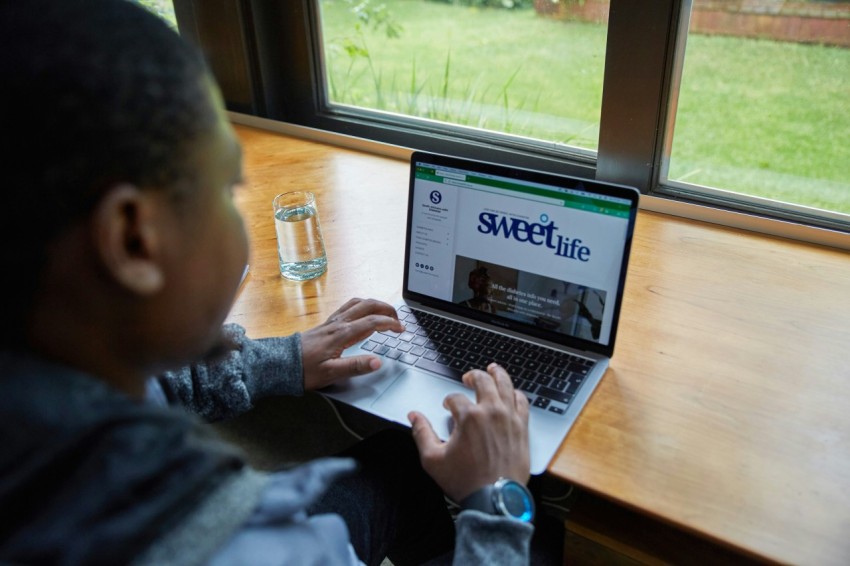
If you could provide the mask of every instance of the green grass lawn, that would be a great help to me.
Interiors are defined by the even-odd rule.
[[[388,38],[384,30],[358,24],[349,3],[338,0],[322,1],[323,31],[332,98],[335,102],[419,116],[594,150],[597,146],[606,35],[606,26],[550,20],[537,16],[533,10],[514,11],[470,8],[420,0],[384,0],[390,15],[402,28],[398,38]],[[691,35],[683,75],[669,178],[850,214],[850,49],[747,39]]]
[[[469,8],[419,0],[384,2],[392,15],[403,27],[400,38],[389,39],[382,31],[367,30],[359,36],[354,27],[355,18],[344,1],[322,2],[324,39],[328,49],[332,94],[338,102],[421,116],[595,149],[597,144],[606,35],[598,26],[587,24],[564,25],[537,17],[533,10],[513,11]],[[366,46],[369,55],[352,59],[341,47],[347,41]]]

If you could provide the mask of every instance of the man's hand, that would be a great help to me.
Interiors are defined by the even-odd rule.
[[[455,425],[447,442],[440,441],[426,417],[415,410],[408,415],[423,467],[449,496],[457,503],[475,491],[503,476],[526,484],[530,476],[530,460],[528,442],[528,399],[514,388],[509,376],[503,368],[494,363],[488,366],[487,371],[473,370],[463,376],[464,383],[476,391],[477,404],[472,402],[462,394],[453,394],[446,397],[443,405],[451,412]]]
[[[301,333],[302,358],[305,390],[319,389],[342,379],[375,371],[381,367],[380,358],[369,354],[340,358],[344,349],[369,336],[375,331],[388,330],[402,332],[404,327],[398,320],[394,308],[386,303],[370,299],[366,300],[356,298],[348,301],[319,326]]]

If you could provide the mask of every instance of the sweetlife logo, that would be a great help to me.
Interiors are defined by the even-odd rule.
[[[433,204],[438,204],[441,202],[442,198],[441,194],[438,190],[433,190],[430,194],[430,199]]]
[[[559,230],[553,221],[545,214],[541,214],[539,223],[532,223],[516,218],[508,218],[495,213],[483,212],[479,214],[479,225],[476,229],[481,233],[496,236],[502,235],[505,239],[511,238],[520,242],[527,242],[536,246],[544,245],[548,248],[554,250],[554,254],[566,258],[586,262],[590,260],[591,251],[589,247],[582,245],[582,240],[575,238],[571,239],[555,233]]]

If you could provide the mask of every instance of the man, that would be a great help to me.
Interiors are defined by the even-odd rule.
[[[400,481],[376,461],[369,439],[348,457],[321,459],[278,474],[250,470],[237,450],[222,443],[197,416],[167,404],[180,404],[211,420],[242,413],[263,396],[300,393],[379,368],[380,360],[368,355],[340,359],[344,346],[379,329],[403,330],[389,304],[354,298],[318,327],[290,337],[250,341],[239,326],[222,325],[237,290],[248,253],[247,235],[231,195],[241,176],[240,146],[226,118],[218,91],[201,58],[159,19],[125,0],[30,0],[0,4],[0,131],[6,217],[0,224],[6,285],[0,359],[0,562],[31,564],[174,564],[380,563],[385,554],[398,563],[427,561],[446,550],[442,519],[432,503],[444,493],[457,502],[476,501],[499,477],[528,482],[527,400],[512,389],[508,375],[497,365],[467,373],[464,381],[477,392],[477,404],[457,395],[445,400],[456,421],[452,439],[442,444],[423,415],[410,414],[420,475],[403,470]],[[473,509],[463,510],[454,522],[456,563],[525,562],[533,527],[530,523]],[[419,501],[426,503],[427,525],[416,524]]]
[[[461,302],[461,304],[478,310],[490,313],[495,313],[495,308],[491,300],[492,296],[492,281],[487,269],[484,265],[475,268],[469,273],[468,282],[468,286],[473,292],[473,297]]]

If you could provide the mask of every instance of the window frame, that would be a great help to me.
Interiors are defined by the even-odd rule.
[[[850,249],[850,227],[840,219],[780,206],[768,200],[722,196],[722,191],[699,193],[684,183],[662,183],[666,143],[674,123],[680,64],[688,31],[691,0],[656,0],[652,2],[610,0],[599,145],[595,156],[586,150],[549,149],[496,134],[373,111],[326,106],[317,0],[173,0],[180,32],[203,49],[223,92],[227,107],[234,120],[259,118],[266,124],[279,124],[339,134],[339,144],[351,139],[373,140],[372,151],[381,145],[453,154],[468,158],[502,162],[555,173],[582,176],[634,186],[642,192],[642,208],[705,221]]]

